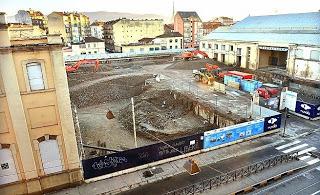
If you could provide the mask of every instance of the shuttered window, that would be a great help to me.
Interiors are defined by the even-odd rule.
[[[29,84],[31,91],[39,90],[43,90],[45,88],[44,85],[43,76],[42,72],[41,65],[40,63],[29,63],[31,64],[27,64],[27,72]]]
[[[45,174],[48,174],[57,172],[62,171],[62,165],[59,152],[59,147],[57,141],[58,140],[53,140],[49,139],[51,140],[46,140],[39,143],[40,153],[43,166],[43,167]]]
[[[9,183],[13,182],[18,181],[18,177],[15,165],[13,156],[10,150],[11,149],[5,148],[4,149],[0,149],[0,185]]]

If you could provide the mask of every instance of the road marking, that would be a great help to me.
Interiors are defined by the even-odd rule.
[[[310,195],[315,195],[319,193],[320,191],[320,190],[319,190],[315,192]]]
[[[312,160],[307,162],[307,164],[311,165],[316,163],[320,161],[320,159],[314,159]]]
[[[311,148],[308,148],[304,150],[298,152],[298,155],[301,155],[306,153],[317,149],[318,148],[313,147],[309,147]]]
[[[305,147],[309,145],[305,143],[306,144],[303,144],[296,146],[292,148],[290,148],[281,152],[285,153],[288,153],[299,149]]]
[[[299,157],[300,160],[304,160],[310,158],[312,156],[302,156],[304,157]]]
[[[302,142],[298,140],[295,141],[278,147],[275,148],[278,150],[284,149],[285,148],[296,144]]]

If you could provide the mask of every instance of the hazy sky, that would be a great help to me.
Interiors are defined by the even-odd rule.
[[[174,0],[175,8],[176,11],[197,11],[202,20],[208,20],[218,16],[230,16],[239,20],[249,15],[259,15],[287,13],[306,12],[316,11],[320,10],[320,0],[236,0]],[[172,4],[173,0],[0,0],[0,11],[7,12],[8,15],[13,15],[20,9],[26,9],[30,8],[37,9],[47,14],[53,11],[99,11],[122,12],[141,13],[139,14],[150,13],[159,14],[169,18],[172,14]]]

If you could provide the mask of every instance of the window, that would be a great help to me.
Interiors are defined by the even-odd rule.
[[[160,48],[159,47],[155,47],[155,49],[157,52]]]
[[[214,44],[214,47],[217,51],[218,49],[218,44]]]
[[[43,90],[45,88],[44,83],[42,72],[41,65],[40,63],[30,63],[26,65],[27,73],[30,89],[32,91],[39,90]]]
[[[297,49],[296,52],[296,58],[303,58],[303,50],[301,49]]]
[[[178,49],[178,46],[176,44],[175,49]]]
[[[210,44],[208,44],[208,48],[211,49],[212,47],[212,45]]]
[[[94,43],[94,49],[96,47],[96,43]]]
[[[57,172],[62,171],[62,165],[60,157],[59,148],[57,140],[53,139],[47,139],[49,140],[45,140],[39,143],[39,147],[41,159],[45,175],[46,174],[48,174]]]
[[[230,51],[234,51],[233,45],[230,45],[229,48]]]
[[[90,48],[90,44],[87,44],[87,48]]]
[[[237,55],[241,55],[241,48],[237,48]]]
[[[94,51],[95,54],[97,54],[97,51]]]
[[[170,49],[172,49],[172,46],[170,46]]]
[[[178,39],[175,39],[176,44],[178,41]]]
[[[171,43],[174,41],[171,39],[168,41]]]
[[[161,46],[161,50],[166,50],[168,48],[165,46]]]
[[[206,48],[206,44],[204,43],[202,43],[202,48]]]
[[[221,45],[221,50],[225,51],[223,50],[225,50],[225,45]]]
[[[320,51],[315,50],[311,50],[310,57],[311,61],[312,60],[320,61]]]
[[[149,48],[149,51],[154,51],[154,48]]]
[[[8,148],[4,148],[0,149],[0,185],[13,182],[18,181],[18,177],[17,173],[13,156],[11,150]]]

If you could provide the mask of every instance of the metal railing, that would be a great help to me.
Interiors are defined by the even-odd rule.
[[[280,164],[289,162],[293,160],[298,160],[298,152],[293,152],[295,153],[281,155],[270,158],[241,168],[232,171],[227,173],[222,174],[206,180],[178,189],[165,193],[165,195],[181,195],[198,194],[203,192],[207,190],[210,190],[224,184],[232,182],[244,177],[247,177],[253,174],[260,172],[265,169],[273,167]]]

